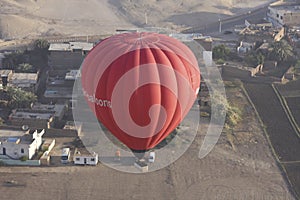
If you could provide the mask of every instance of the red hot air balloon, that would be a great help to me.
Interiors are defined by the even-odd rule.
[[[194,55],[188,47],[174,38],[161,34],[144,32],[142,33],[129,33],[114,35],[102,41],[92,49],[85,59],[82,65],[82,83],[83,93],[87,102],[101,123],[118,139],[131,149],[135,151],[141,151],[148,150],[154,147],[170,134],[174,130],[187,114],[192,106],[197,96],[200,83],[200,73],[197,61]]]

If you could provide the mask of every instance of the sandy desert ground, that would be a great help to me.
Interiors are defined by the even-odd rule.
[[[162,27],[175,30],[180,30],[192,26],[199,26],[211,23],[216,21],[220,18],[225,18],[237,14],[264,4],[271,0],[215,0],[211,1],[199,0],[100,0],[0,0],[0,36],[4,39],[9,39],[32,38],[43,36],[64,35],[92,35],[112,33],[117,29],[125,29],[145,26],[146,21],[148,26]]]
[[[204,121],[194,142],[185,154],[178,160],[166,168],[146,174],[133,174],[123,173],[107,167],[101,164],[95,167],[77,167],[73,166],[61,167],[0,167],[0,199],[36,200],[59,199],[63,200],[72,199],[84,199],[88,200],[97,199],[105,200],[116,199],[143,199],[147,200],[168,199],[178,200],[185,199],[189,200],[214,199],[272,199],[279,200],[294,199],[290,193],[286,182],[273,157],[265,137],[253,110],[240,89],[228,89],[228,94],[230,98],[235,100],[243,109],[245,113],[242,124],[235,131],[236,150],[234,151],[227,142],[226,135],[222,135],[213,151],[203,159],[198,158],[199,148],[205,134],[208,122]],[[147,17],[147,26],[163,27],[177,30],[196,25],[204,25],[232,15],[241,13],[267,2],[256,0],[215,0],[211,1],[193,0],[80,0],[0,0],[0,33],[2,39],[29,39],[44,36],[94,35],[112,33],[117,29],[125,29],[145,26],[145,17]]]

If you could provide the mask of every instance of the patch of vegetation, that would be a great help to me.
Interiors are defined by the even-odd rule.
[[[213,54],[212,52],[213,59],[218,60],[227,60],[228,56],[229,58],[230,53],[230,49],[223,44],[216,46],[213,48]]]
[[[26,108],[30,107],[31,103],[35,102],[37,99],[36,95],[31,92],[24,91],[18,88],[11,87],[7,87],[5,91],[5,92],[7,95],[9,100],[8,103],[8,107],[12,109],[19,108]]]
[[[48,57],[48,52],[49,44],[47,40],[42,39],[38,39],[33,42],[32,47],[33,45],[33,50],[18,51],[5,55],[5,57],[2,64],[4,69],[9,69],[14,70],[17,72],[35,72],[38,70],[44,69],[47,65]]]
[[[201,111],[200,113],[200,117],[210,117],[210,114],[207,112]]]
[[[263,53],[258,52],[254,52],[256,51],[252,52],[246,55],[245,60],[246,63],[251,66],[256,66],[264,63],[265,61],[265,57],[266,59],[265,55],[261,54]]]
[[[37,156],[37,158],[41,158],[41,156],[42,156],[44,152],[40,151],[38,151]]]
[[[233,130],[235,126],[239,123],[242,118],[242,112],[240,108],[235,106],[228,102],[224,95],[219,94],[215,94],[211,96],[213,98],[211,102],[215,102],[216,106],[212,108],[215,110],[211,113],[213,113],[212,118],[217,121],[218,120],[220,116],[222,116],[226,115],[225,122],[225,127],[224,125],[226,136],[228,141],[235,150],[234,143],[234,139]]]
[[[22,156],[21,158],[20,156],[20,161],[27,161],[28,160],[28,156]]]
[[[2,161],[0,159],[0,166],[5,166],[6,164]]]
[[[277,41],[272,44],[271,45],[272,51],[270,52],[269,59],[272,59],[278,61],[286,61],[290,59],[290,58],[294,56],[294,54],[292,46],[290,46],[286,40],[279,40],[281,41]]]
[[[5,55],[5,58],[3,58],[2,64],[5,69],[8,69],[15,70],[15,66],[17,66],[22,63],[25,62],[24,56],[24,52],[20,51],[18,51]]]
[[[20,73],[35,73],[37,71],[31,64],[27,63],[22,63],[20,64],[15,68],[15,72]]]
[[[216,62],[216,64],[221,65],[225,63],[225,60],[221,59],[218,59]]]
[[[237,79],[236,80],[230,81],[225,81],[224,84],[226,88],[234,88],[241,87],[242,83],[241,80]]]
[[[299,59],[295,61],[294,69],[294,73],[297,75],[300,75],[300,60]]]
[[[34,41],[33,45],[35,50],[48,50],[49,46],[49,44],[47,40],[42,39],[38,39]]]

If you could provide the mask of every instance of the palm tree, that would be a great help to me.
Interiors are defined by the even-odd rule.
[[[286,40],[281,40],[279,41],[274,42],[271,46],[273,50],[271,52],[271,57],[278,61],[284,61],[288,60],[288,58],[294,56],[293,49],[288,43]]]

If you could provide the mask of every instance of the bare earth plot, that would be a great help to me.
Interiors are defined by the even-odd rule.
[[[299,127],[300,125],[300,97],[288,97],[290,98],[286,98],[287,103],[296,121]]]
[[[300,80],[295,81],[291,82],[290,82],[284,85],[278,85],[277,84],[276,89],[277,87],[280,93],[285,99],[290,110],[299,128],[300,126]]]
[[[217,144],[211,153],[203,159],[198,159],[199,149],[207,130],[208,119],[202,119],[198,133],[195,140],[184,155],[168,167],[157,171],[145,174],[132,174],[120,172],[100,164],[94,167],[73,166],[43,167],[0,167],[0,188],[1,200],[13,199],[20,200],[54,200],[95,200],[128,200],[162,200],[166,199],[171,200],[231,200],[235,199],[252,200],[270,199],[275,200],[290,200],[294,199],[290,193],[286,183],[273,157],[267,141],[259,124],[253,109],[247,101],[240,89],[228,89],[227,95],[234,103],[242,109],[244,113],[243,120],[239,126],[235,128],[235,152],[228,143],[226,135],[222,134]]]
[[[276,94],[271,85],[267,84],[256,84],[246,83],[245,87],[261,118],[266,128],[267,133],[271,143],[274,149],[274,152],[280,164],[286,172],[287,176],[287,180],[292,186],[298,196],[300,195],[300,139],[296,132],[293,128]]]

